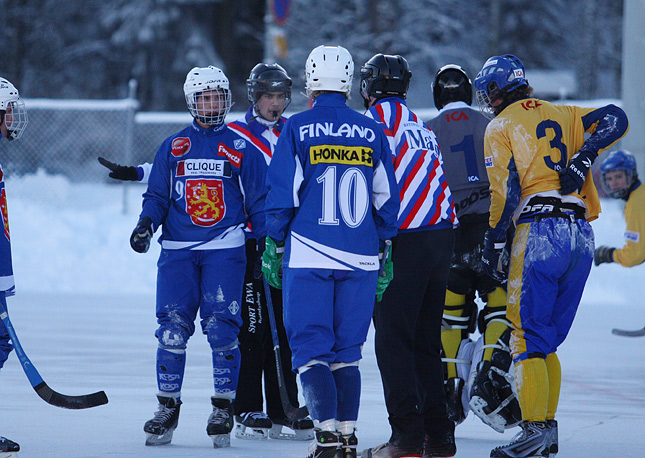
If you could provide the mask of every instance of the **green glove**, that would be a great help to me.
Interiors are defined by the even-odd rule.
[[[267,236],[266,239],[266,247],[262,256],[262,271],[268,283],[275,288],[282,289],[282,263],[284,255],[284,242],[277,243],[271,238]]]
[[[393,278],[393,263],[390,254],[390,250],[391,242],[387,239],[385,247],[382,254],[382,264],[377,281],[376,297],[376,301],[380,302],[385,291],[388,286]]]

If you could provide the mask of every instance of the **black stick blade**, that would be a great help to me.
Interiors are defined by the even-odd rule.
[[[46,402],[57,407],[72,409],[86,409],[103,405],[108,403],[108,399],[106,393],[103,391],[85,395],[72,396],[59,393],[53,390],[44,382],[43,382],[34,387],[37,394]]]

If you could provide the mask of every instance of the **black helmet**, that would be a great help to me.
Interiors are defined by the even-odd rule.
[[[442,67],[437,73],[434,81],[432,85],[435,108],[440,109],[450,102],[462,101],[469,105],[472,105],[472,83],[464,69],[457,65],[453,64],[449,64]]]
[[[397,96],[402,98],[406,97],[412,73],[411,74],[407,60],[401,56],[397,55],[391,55],[377,54],[365,63],[360,72],[361,84],[361,94],[364,99],[366,109],[369,105],[369,100],[371,96],[377,99],[393,96]]]
[[[276,63],[273,64],[259,63],[252,69],[247,82],[247,86],[248,100],[254,105],[263,94],[267,92],[281,92],[285,93],[286,102],[285,103],[285,110],[291,99],[291,91],[292,81],[285,69]]]

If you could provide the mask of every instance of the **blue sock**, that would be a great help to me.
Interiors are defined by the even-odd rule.
[[[213,377],[215,393],[215,397],[224,398],[234,400],[238,383],[241,355],[239,348],[236,345],[235,348],[227,350],[213,350]]]
[[[182,386],[184,374],[186,354],[184,349],[176,349],[170,350],[159,347],[157,351],[157,362],[156,366],[158,387],[159,391],[163,393],[174,394],[179,394]]]
[[[319,421],[323,421],[331,419],[336,419],[337,405],[337,397],[336,384],[328,366],[322,365],[315,365],[300,375],[300,379],[306,404],[313,419]]]
[[[357,366],[346,366],[332,372],[335,382],[337,393],[337,421],[356,421],[358,416],[361,388],[361,378],[359,370]]]

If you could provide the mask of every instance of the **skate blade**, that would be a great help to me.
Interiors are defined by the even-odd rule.
[[[235,436],[237,439],[248,440],[268,440],[269,436],[269,428],[254,428],[239,424],[236,424],[235,429]]]
[[[162,435],[158,435],[146,433],[146,437],[145,446],[153,446],[166,445],[170,443],[172,439],[174,430],[171,430]]]
[[[269,436],[271,439],[282,440],[307,441],[314,439],[314,434],[313,429],[299,430],[292,430],[284,425],[274,424],[269,432]]]
[[[214,448],[225,448],[230,447],[230,434],[220,434],[216,435],[210,435],[209,437],[212,439]]]

